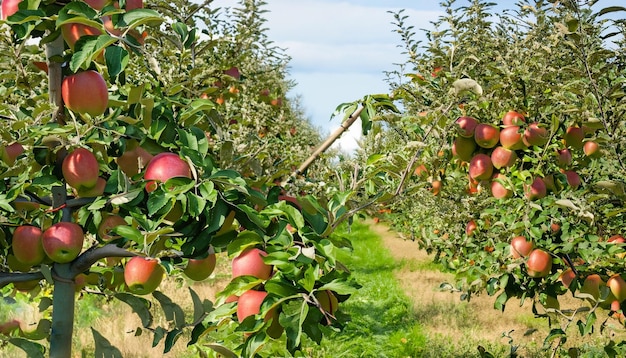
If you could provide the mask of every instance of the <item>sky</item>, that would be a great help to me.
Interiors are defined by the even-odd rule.
[[[384,72],[399,69],[395,64],[405,62],[406,57],[402,53],[400,36],[394,32],[393,15],[387,12],[405,9],[404,14],[409,16],[407,23],[415,27],[416,39],[426,41],[421,29],[432,29],[432,22],[444,14],[437,0],[345,0],[341,1],[321,0],[267,0],[265,17],[267,21],[268,37],[291,57],[289,77],[297,83],[289,97],[300,96],[307,116],[324,134],[329,134],[340,125],[340,117],[330,121],[331,115],[339,104],[358,100],[367,94],[388,93],[389,89]],[[356,122],[338,143],[343,151],[349,152],[358,147],[357,141],[360,136],[360,123]],[[213,7],[231,7],[237,5],[237,0],[214,0]],[[496,9],[515,7],[515,0],[497,1]],[[457,4],[466,5],[469,0],[458,0]]]

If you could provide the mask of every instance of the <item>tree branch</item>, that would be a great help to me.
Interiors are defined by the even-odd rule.
[[[109,244],[102,247],[93,247],[84,252],[71,263],[70,271],[73,276],[74,277],[80,273],[85,271],[96,262],[101,259],[109,257],[132,257],[138,255],[136,254],[113,244]]]
[[[40,272],[34,272],[28,273],[17,272],[13,273],[0,273],[0,288],[5,286],[10,283],[17,282],[25,282],[33,280],[40,280],[44,278],[43,274]]]

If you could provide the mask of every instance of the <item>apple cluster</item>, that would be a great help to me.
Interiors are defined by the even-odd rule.
[[[469,193],[476,193],[480,188],[479,184],[484,183],[489,185],[493,196],[500,199],[508,198],[514,195],[514,182],[506,173],[522,163],[520,159],[527,151],[546,146],[551,140],[551,133],[544,125],[537,122],[527,123],[523,114],[515,111],[509,111],[503,117],[499,126],[488,123],[482,123],[470,116],[459,117],[455,122],[457,133],[452,145],[452,154],[468,165]],[[524,193],[531,201],[545,197],[548,191],[556,192],[562,187],[556,177],[563,177],[565,182],[574,190],[582,184],[580,176],[573,168],[572,151],[581,150],[584,157],[592,159],[600,157],[600,147],[596,141],[585,139],[585,135],[592,134],[593,130],[576,126],[572,126],[567,128],[558,148],[553,155],[555,164],[560,168],[559,172],[534,177],[530,184],[524,184]]]

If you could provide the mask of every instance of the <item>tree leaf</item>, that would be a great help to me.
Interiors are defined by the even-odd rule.
[[[103,336],[96,330],[92,326],[91,328],[92,334],[94,338],[95,347],[95,351],[94,353],[96,358],[123,358],[121,351],[114,346]]]
[[[113,296],[117,299],[129,305],[137,315],[138,315],[142,322],[143,327],[149,327],[152,323],[152,316],[149,310],[151,306],[150,301],[140,297],[127,293],[122,292],[118,292]]]

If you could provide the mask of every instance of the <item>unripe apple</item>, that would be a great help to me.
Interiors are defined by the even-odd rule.
[[[1,11],[0,16],[2,20],[5,20],[10,16],[14,14],[18,11],[19,7],[18,9],[19,3],[23,0],[2,0],[1,5]]]
[[[62,165],[62,171],[64,179],[69,185],[78,190],[90,189],[96,186],[99,176],[99,164],[94,154],[86,148],[78,148],[64,158]]]
[[[469,174],[471,178],[478,180],[485,180],[490,179],[493,173],[493,165],[490,156],[480,153],[474,156],[471,160],[469,166]]]
[[[330,315],[334,315],[338,308],[338,300],[331,290],[322,290],[315,293],[315,296],[320,305],[322,310]]]
[[[239,276],[250,275],[265,280],[271,276],[272,270],[272,266],[267,264],[263,261],[263,257],[267,255],[266,252],[257,248],[248,248],[232,260],[232,277],[234,278]]]
[[[508,149],[515,150],[523,149],[527,147],[523,140],[523,133],[519,126],[509,126],[504,128],[500,132],[500,142],[502,146]]]
[[[554,175],[552,174],[547,174],[543,179],[544,183],[546,187],[546,191],[557,192],[557,190],[554,179]]]
[[[492,195],[496,198],[501,199],[511,197],[513,193],[512,190],[508,189],[500,182],[497,180],[507,181],[507,178],[504,174],[497,173],[492,177],[491,188]]]
[[[16,142],[11,144],[4,147],[0,147],[0,160],[3,160],[7,165],[12,166],[15,162],[18,156],[24,152],[24,147],[19,143]]]
[[[84,240],[84,234],[82,229],[78,224],[70,222],[59,222],[46,229],[43,233],[42,240],[43,250],[50,259],[58,263],[68,263],[75,259],[79,254],[81,252]]]
[[[267,295],[267,292],[261,291],[252,290],[248,290],[239,297],[237,301],[237,317],[240,324],[246,318],[250,316],[255,315],[260,313],[260,308],[263,301]]]
[[[491,160],[494,167],[498,169],[510,167],[514,165],[517,161],[518,157],[515,151],[505,148],[501,146],[496,146],[493,150],[491,154]]]
[[[531,277],[536,278],[546,277],[550,273],[552,266],[552,256],[547,252],[543,250],[539,249],[535,249],[529,254],[528,259],[526,263],[528,275]]]
[[[567,128],[564,137],[565,143],[568,147],[576,149],[582,149],[583,145],[584,134],[583,129],[579,127],[572,126]]]
[[[42,242],[42,232],[40,228],[33,226],[24,225],[16,228],[13,235],[12,246],[15,257],[18,261],[26,265],[34,266],[35,265],[39,265],[45,259],[46,255],[43,249]]]
[[[454,141],[452,147],[452,151],[453,155],[457,156],[462,160],[468,162],[472,159],[473,154],[476,149],[476,143],[473,138],[470,137],[468,138],[460,136],[457,136]]]
[[[527,189],[526,196],[531,200],[537,200],[543,198],[547,195],[547,189],[544,181],[540,177],[536,177],[531,184]]]
[[[624,301],[626,298],[626,282],[619,274],[615,274],[607,280],[607,285],[610,289],[613,294],[618,301]]]
[[[144,179],[148,181],[146,185],[146,191],[151,192],[157,189],[159,182],[164,182],[175,177],[183,177],[190,178],[192,177],[191,170],[188,163],[176,154],[167,152],[157,154],[151,159],[146,168],[144,176]]]
[[[92,70],[88,70],[68,76],[63,79],[61,88],[63,100],[67,108],[74,112],[82,114],[88,114],[93,117],[103,115],[108,105],[108,88],[104,79],[100,73]]]
[[[101,240],[105,242],[110,241],[116,239],[120,237],[113,234],[112,230],[121,225],[129,225],[121,216],[113,214],[104,214],[102,219],[98,227],[97,232],[98,236]]]
[[[128,287],[130,292],[139,295],[144,295],[149,294],[156,290],[162,281],[165,271],[158,259],[154,258],[135,256],[130,259],[127,263],[124,270],[124,278],[125,282]]]
[[[208,278],[213,272],[215,268],[216,264],[216,253],[211,253],[205,258],[189,259],[187,265],[183,271],[186,276],[191,279],[195,281],[202,281]]]
[[[491,148],[495,147],[499,140],[500,136],[500,129],[493,125],[485,123],[480,123],[475,127],[474,134],[474,138],[478,146],[485,148]]]
[[[520,113],[510,110],[512,111],[509,111],[503,116],[502,121],[503,125],[508,126],[520,126],[524,124],[525,120],[524,116]]]
[[[116,161],[121,170],[128,176],[133,176],[137,174],[146,167],[153,157],[149,152],[140,146],[137,145],[135,148],[125,151]]]
[[[537,122],[529,124],[529,125],[524,132],[524,135],[522,139],[524,144],[529,147],[532,146],[543,146],[548,142],[549,138],[549,134],[546,128],[540,126]]]
[[[456,127],[459,135],[466,138],[470,138],[474,137],[474,132],[478,122],[475,118],[467,116],[462,116],[457,119],[455,123],[456,123]]]
[[[511,257],[516,258],[527,257],[531,252],[533,248],[533,244],[532,241],[527,241],[524,236],[516,236],[511,239],[510,249]]]

